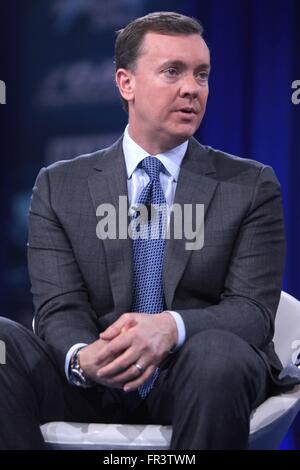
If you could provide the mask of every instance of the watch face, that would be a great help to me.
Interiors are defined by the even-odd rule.
[[[86,384],[86,380],[82,373],[78,370],[78,369],[75,368],[71,369],[71,380],[77,385],[84,385]]]
[[[83,378],[81,372],[76,369],[72,369],[72,374],[74,377],[75,378],[79,380],[82,380]]]

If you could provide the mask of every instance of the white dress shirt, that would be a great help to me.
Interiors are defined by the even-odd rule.
[[[123,145],[123,149],[127,172],[127,177],[128,197],[129,207],[136,206],[140,194],[149,181],[149,177],[143,169],[137,167],[142,160],[149,155],[146,151],[137,144],[129,135],[129,128],[128,124],[124,132]],[[175,193],[181,164],[188,146],[188,140],[178,146],[163,153],[156,154],[155,157],[161,161],[167,172],[160,172],[160,181],[166,200],[167,206],[171,207],[174,201]],[[182,346],[185,340],[186,332],[184,323],[179,313],[167,310],[173,317],[177,325],[178,339],[176,349]]]

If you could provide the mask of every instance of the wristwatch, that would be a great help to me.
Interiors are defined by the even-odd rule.
[[[69,377],[72,384],[85,388],[91,387],[94,383],[89,379],[87,378],[83,370],[80,365],[79,358],[79,354],[82,347],[78,349],[77,349],[73,355],[70,362],[69,371]]]

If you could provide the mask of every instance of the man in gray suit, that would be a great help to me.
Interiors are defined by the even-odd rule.
[[[38,449],[44,446],[38,424],[51,420],[152,423],[173,424],[172,449],[246,449],[248,440],[250,412],[272,392],[291,383],[277,380],[281,365],[273,349],[274,318],[280,296],[284,254],[284,229],[279,185],[272,169],[252,160],[241,159],[199,144],[193,137],[205,113],[210,65],[210,54],[197,21],[174,13],[153,13],[132,22],[118,34],[116,45],[116,82],[129,120],[124,135],[110,148],[41,169],[34,188],[29,217],[29,265],[35,309],[34,334],[8,320],[1,320],[1,337],[7,344],[7,365],[0,369],[1,408],[2,422],[11,423],[0,431],[0,448]],[[205,239],[201,249],[188,250],[185,237],[154,241],[132,239],[128,236],[100,237],[97,229],[99,209],[110,203],[115,209],[120,231],[126,234],[133,208],[144,198],[148,206],[158,200],[170,208],[174,204],[205,205]],[[119,196],[128,197],[125,216],[119,206]],[[152,223],[152,211],[145,225],[149,228]]]

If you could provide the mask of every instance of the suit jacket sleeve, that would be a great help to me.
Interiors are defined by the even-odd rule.
[[[197,332],[209,329],[220,329],[227,330],[236,334],[258,348],[263,350],[272,339],[274,331],[274,320],[280,297],[284,259],[285,247],[284,227],[280,187],[273,170],[269,167],[264,166],[260,170],[253,196],[251,206],[241,223],[237,239],[236,239],[229,264],[222,294],[218,304],[199,309],[177,309],[185,323],[187,339]]]
[[[64,371],[65,357],[70,347],[76,343],[91,343],[98,338],[99,328],[97,317],[90,304],[88,292],[84,283],[69,240],[56,214],[51,206],[51,193],[47,169],[42,169],[37,178],[33,191],[29,213],[28,263],[35,309],[34,329],[36,334],[48,343],[52,348],[62,372]]]

